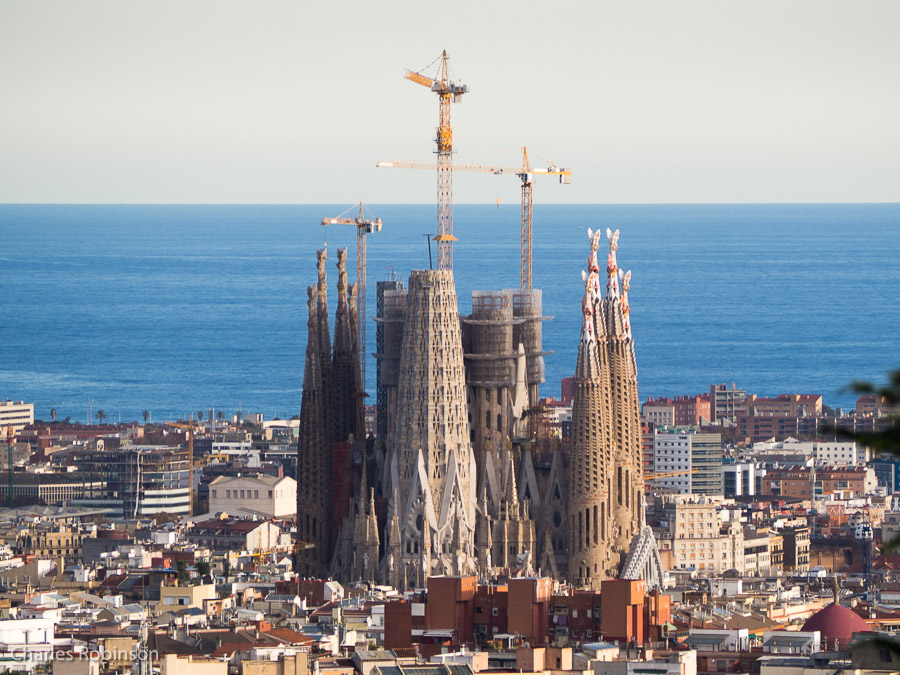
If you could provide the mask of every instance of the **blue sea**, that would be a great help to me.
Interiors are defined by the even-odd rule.
[[[299,412],[306,334],[305,285],[315,283],[315,250],[328,240],[330,308],[335,309],[335,248],[349,246],[349,275],[354,276],[355,227],[320,227],[323,216],[337,216],[347,205],[260,206],[0,205],[0,398],[34,401],[36,417],[49,419],[51,407],[79,422],[102,408],[110,421],[139,419],[146,409],[156,422],[210,409],[288,417]],[[543,289],[544,313],[554,317],[544,328],[547,374],[543,395],[559,395],[559,381],[573,372],[580,324],[581,273],[588,254],[587,228],[620,228],[619,266],[634,271],[630,296],[641,397],[706,392],[711,383],[731,383],[762,396],[791,392],[823,393],[826,405],[852,407],[855,396],[842,390],[853,379],[881,380],[900,363],[900,204],[882,205],[539,205],[535,207],[534,286]],[[519,206],[460,205],[455,208],[455,271],[461,311],[469,312],[471,291],[517,287],[519,279]],[[384,221],[383,231],[369,236],[369,315],[374,315],[375,282],[429,265],[426,235],[435,229],[435,206],[372,205],[369,210]],[[375,361],[369,358],[367,389],[374,394]],[[375,323],[370,320],[368,352],[374,352]]]

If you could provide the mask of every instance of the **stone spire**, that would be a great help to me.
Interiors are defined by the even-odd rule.
[[[348,297],[348,290],[346,266],[347,248],[338,249],[337,256],[338,282],[337,281],[338,303],[335,319],[331,382],[332,386],[332,412],[334,428],[333,441],[338,442],[347,441],[350,436],[357,436],[356,421],[357,416],[356,412],[358,384],[358,353]]]
[[[394,490],[390,503],[390,514],[387,525],[386,532],[385,553],[381,565],[383,583],[397,588],[401,577],[400,570],[401,566],[405,569],[402,559],[402,548],[399,518],[399,508],[397,494]]]
[[[317,288],[310,285],[307,290],[308,300],[308,318],[307,323],[308,337],[305,362],[298,439],[298,483],[305,487],[298,491],[298,538],[301,542],[315,544],[315,549],[301,553],[295,563],[295,568],[302,576],[323,574],[327,564],[332,543],[330,521],[331,487],[331,440],[327,433],[327,410],[328,400],[323,373],[322,352],[319,341],[321,336]]]
[[[518,492],[516,482],[516,476],[515,465],[512,453],[508,453],[508,472],[506,496],[506,515],[508,519],[518,519],[519,515],[519,507]]]
[[[477,523],[476,540],[476,544],[478,552],[478,562],[479,568],[484,575],[489,577],[491,573],[493,540],[492,535],[493,520],[490,514],[487,496],[487,486],[486,481],[482,485],[481,496],[479,502],[479,515]]]
[[[636,364],[627,291],[631,283],[631,276],[629,272],[621,294],[606,298],[609,336],[607,344],[610,371],[612,424],[610,428],[612,445],[616,448],[617,466],[614,480],[617,529],[615,533],[617,548],[629,548],[632,539],[640,534],[643,491],[643,465]],[[621,274],[616,259],[619,231],[612,232],[606,229],[616,278]]]
[[[431,573],[432,562],[431,549],[432,545],[431,540],[431,528],[426,524],[422,527],[421,536],[420,554],[421,554],[419,583],[421,588],[426,588],[427,580]]]
[[[581,309],[584,317],[577,358],[572,420],[572,448],[569,467],[568,537],[569,541],[569,579],[577,585],[585,585],[616,576],[635,536],[640,533],[640,498],[643,482],[636,374],[627,295],[630,274],[622,288],[617,258],[619,232],[607,231],[609,250],[607,258],[606,298],[600,298],[598,253],[600,233],[588,232],[591,243],[588,272],[581,274],[586,287]]]
[[[422,557],[432,555],[430,543],[434,538],[434,555],[441,559],[436,569],[449,569],[457,552],[450,550],[454,533],[449,520],[460,517],[460,537],[467,557],[473,551],[475,520],[475,465],[470,438],[459,312],[453,276],[450,270],[416,270],[411,273],[407,295],[406,320],[403,331],[396,411],[389,469],[394,490],[399,495],[401,532],[404,540],[403,553],[405,561],[416,558],[415,545],[429,543],[429,551],[422,551]]]

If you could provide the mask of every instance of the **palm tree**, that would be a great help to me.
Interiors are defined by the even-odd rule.
[[[53,407],[50,412],[51,414],[51,419],[54,423],[55,422],[57,418],[57,410]]]
[[[144,423],[146,424],[149,418],[150,414],[150,412],[146,410],[144,410],[142,414],[143,415]]]
[[[220,422],[221,421],[224,419],[224,414],[221,409],[217,413],[217,418]]]
[[[198,411],[197,415],[198,421],[202,423],[202,422],[204,415],[203,411]]]
[[[101,409],[97,411],[96,416],[97,419],[100,424],[103,424],[103,421],[106,419],[107,415],[104,410]]]

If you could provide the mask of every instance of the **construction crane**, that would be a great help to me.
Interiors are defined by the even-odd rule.
[[[189,457],[189,516],[193,516],[194,504],[194,432],[195,426],[193,413],[191,413],[189,419],[189,423],[167,422],[165,425],[188,431],[188,447],[187,449]]]
[[[677,476],[694,474],[699,472],[698,468],[697,469],[686,470],[658,473],[647,473],[644,475],[645,481],[651,481],[673,477]]]
[[[439,96],[439,122],[435,139],[437,147],[437,233],[434,238],[438,245],[438,270],[453,270],[453,242],[457,240],[453,235],[452,134],[450,115],[451,102],[459,102],[463,94],[467,93],[468,86],[450,81],[447,53],[445,49],[440,58],[441,63],[437,80],[407,69],[404,76],[408,80],[429,88]]]
[[[379,232],[382,228],[382,222],[380,218],[365,218],[364,206],[361,201],[358,205],[354,205],[335,218],[323,218],[321,226],[338,225],[354,225],[357,231],[356,262],[356,281],[357,305],[359,317],[358,324],[358,345],[360,376],[360,394],[365,397],[366,375],[366,290],[367,268],[367,244],[366,235],[373,232]],[[358,206],[358,214],[356,218],[349,218],[343,217]]]
[[[522,182],[521,207],[521,239],[520,284],[522,290],[532,289],[532,242],[533,220],[533,184],[535,175],[557,175],[561,184],[570,184],[572,172],[568,169],[560,168],[551,163],[545,168],[533,168],[529,160],[527,147],[523,147],[523,162],[521,167],[503,167],[477,164],[457,165],[454,170],[466,172],[490,172],[498,175],[507,174],[516,174]],[[408,162],[377,162],[376,167],[384,168],[434,169],[435,165],[430,163]]]

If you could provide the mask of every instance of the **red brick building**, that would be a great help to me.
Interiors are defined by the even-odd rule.
[[[431,576],[427,581],[426,630],[453,630],[455,634],[454,644],[467,643],[474,641],[475,598],[477,582],[476,576]]]
[[[810,469],[806,468],[791,468],[793,469],[769,470],[762,480],[762,495],[778,496],[801,499],[810,499],[811,492],[810,477]]]
[[[672,401],[674,409],[675,426],[699,426],[702,420],[711,420],[711,413],[710,398],[708,394],[700,394],[696,395],[675,397]]]
[[[671,620],[671,597],[655,591],[647,594],[644,580],[615,580],[602,581],[601,590],[601,633],[604,640],[609,641],[631,642],[642,644],[647,641],[660,641],[663,626]]]
[[[480,641],[492,639],[496,634],[505,634],[509,632],[508,621],[509,594],[507,585],[486,585],[477,587],[474,603],[474,632],[476,640]]]

